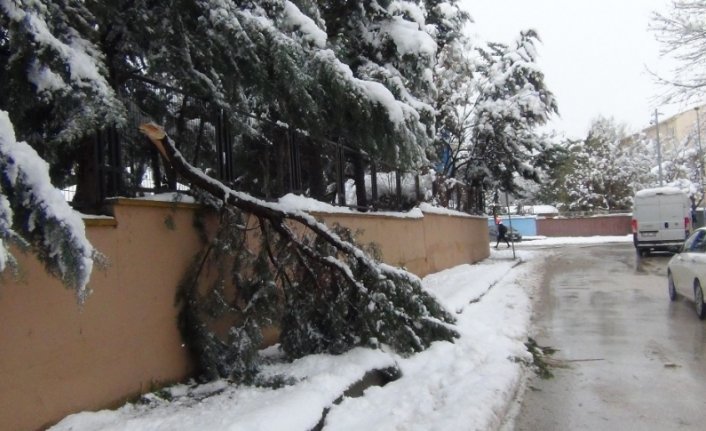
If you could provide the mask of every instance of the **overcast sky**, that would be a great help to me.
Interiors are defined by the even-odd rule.
[[[553,127],[572,137],[585,137],[591,120],[599,115],[610,117],[628,125],[630,132],[647,127],[654,116],[654,109],[659,107],[660,117],[669,116],[692,106],[665,106],[655,100],[660,93],[660,88],[649,74],[647,68],[668,76],[671,66],[658,55],[660,47],[652,32],[648,30],[651,12],[657,10],[664,12],[669,10],[669,0],[461,0],[475,21],[473,30],[484,39],[507,43],[512,42],[521,29],[534,28],[543,42],[538,48],[540,66],[544,72],[547,85],[556,95],[561,116],[552,122]]]

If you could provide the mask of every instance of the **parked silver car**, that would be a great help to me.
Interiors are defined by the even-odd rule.
[[[680,253],[673,256],[668,263],[668,290],[670,300],[675,301],[678,292],[694,300],[696,313],[699,318],[703,320],[706,316],[706,304],[704,304],[704,294],[703,287],[706,282],[706,228],[703,227],[696,230],[686,241]]]

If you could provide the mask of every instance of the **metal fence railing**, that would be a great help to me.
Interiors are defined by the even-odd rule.
[[[334,205],[345,206],[363,211],[408,209],[420,202],[434,199],[443,206],[467,212],[482,212],[483,190],[455,182],[450,185],[430,174],[406,171],[395,165],[350,145],[323,139],[315,139],[282,123],[265,120],[250,113],[226,112],[205,101],[191,97],[176,89],[143,79],[138,86],[123,97],[128,108],[127,125],[120,127],[108,127],[95,133],[92,143],[76,172],[76,180],[64,188],[64,195],[76,208],[88,213],[104,211],[106,199],[117,196],[136,197],[165,192],[189,192],[189,184],[179,184],[170,167],[164,166],[157,152],[137,130],[140,124],[151,120],[164,127],[189,163],[230,186],[260,198],[273,200],[290,193],[308,196]],[[158,104],[154,99],[157,92],[159,96]],[[145,90],[145,85],[152,86],[150,91]]]
[[[288,193],[304,195],[335,205],[348,207],[363,211],[388,210],[405,210],[434,197],[448,208],[471,212],[473,205],[472,192],[460,182],[450,187],[440,186],[434,175],[409,172],[375,159],[361,150],[335,143],[290,138],[291,133],[285,133],[283,139],[258,142],[234,135],[222,116],[212,123],[200,119],[192,121],[194,126],[211,129],[210,136],[200,138],[201,143],[193,139],[199,132],[192,133],[188,145],[181,143],[178,135],[175,140],[190,163],[234,188],[264,199],[276,199]],[[87,170],[95,172],[95,180],[80,182],[64,187],[64,194],[78,209],[90,213],[102,209],[107,198],[118,196],[135,197],[172,191],[189,192],[189,185],[179,183],[169,168],[163,165],[157,153],[139,134],[125,130],[113,129],[96,134],[93,144],[95,166]]]

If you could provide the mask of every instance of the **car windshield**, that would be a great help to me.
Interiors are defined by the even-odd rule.
[[[684,245],[683,250],[685,252],[706,252],[706,231],[702,230],[697,230],[692,236],[688,238]]]

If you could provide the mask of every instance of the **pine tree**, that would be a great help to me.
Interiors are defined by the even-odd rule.
[[[538,172],[531,162],[543,149],[543,144],[533,128],[546,123],[551,115],[557,112],[557,104],[553,95],[545,86],[543,73],[537,68],[535,43],[539,38],[533,30],[522,31],[514,46],[510,47],[500,44],[492,43],[478,50],[484,61],[481,67],[481,73],[485,78],[480,84],[472,137],[473,146],[472,157],[478,161],[470,167],[466,175],[473,180],[485,182],[508,192],[516,191],[514,176],[517,174],[526,179],[538,179]]]
[[[54,275],[68,287],[76,291],[78,301],[82,303],[88,295],[87,285],[95,260],[101,258],[86,239],[83,222],[77,213],[73,212],[64,199],[60,191],[53,187],[49,178],[47,165],[27,143],[16,141],[12,124],[6,112],[0,110],[0,272],[15,262],[8,248],[11,243],[22,248],[32,247],[37,251],[37,256],[50,274]]]
[[[349,2],[323,1],[320,3],[321,17],[325,22],[330,45],[339,58],[347,65],[356,78],[378,83],[400,101],[398,115],[406,127],[405,137],[395,142],[377,139],[374,143],[367,139],[355,139],[347,134],[342,136],[348,143],[393,165],[404,167],[418,166],[425,161],[425,151],[433,134],[433,97],[435,90],[433,85],[431,69],[435,58],[436,46],[433,36],[427,32],[425,13],[418,2],[396,2],[371,3],[362,1]]]
[[[460,37],[456,43],[446,45],[441,54],[437,69],[440,89],[437,142],[439,154],[443,154],[443,172],[478,188],[499,189],[511,192],[520,192],[515,176],[538,181],[545,143],[543,137],[536,132],[536,127],[546,123],[551,115],[558,111],[553,94],[545,87],[543,74],[536,65],[535,42],[539,39],[533,31],[522,32],[514,47],[496,43],[473,43]]]
[[[4,60],[0,74],[0,109],[2,113],[0,162],[2,174],[1,189],[3,197],[2,236],[5,241],[13,239],[32,247],[49,272],[57,276],[66,286],[76,290],[79,301],[83,301],[87,294],[86,286],[97,254],[86,240],[83,223],[65,202],[62,195],[51,186],[50,172],[57,182],[70,171],[71,165],[67,164],[84,139],[103,124],[124,121],[124,110],[107,80],[103,55],[95,43],[95,20],[83,1],[54,2],[46,1],[3,1],[0,5],[2,29],[0,33],[0,54]],[[50,170],[40,156],[53,162]],[[8,252],[4,244],[3,255]]]
[[[5,61],[0,72],[0,109],[9,112],[18,140],[27,142],[45,158],[51,161],[53,178],[59,182],[71,172],[70,160],[82,140],[104,124],[124,122],[124,109],[109,84],[103,54],[95,43],[95,19],[84,2],[72,0],[61,2],[46,1],[4,1],[0,6]]]
[[[543,155],[544,159],[539,189],[535,197],[537,203],[551,204],[560,208],[564,207],[568,208],[570,201],[569,192],[567,188],[567,176],[573,172],[572,160],[568,148],[577,143],[571,140],[564,140],[564,141],[548,145],[546,150]]]
[[[613,119],[597,118],[592,124],[586,139],[572,144],[568,149],[571,155],[571,169],[565,180],[569,195],[568,207],[573,210],[624,210],[632,208],[632,198],[637,190],[635,184],[640,177],[640,172],[647,170],[646,167],[635,164],[635,152],[641,150],[631,146],[631,142],[626,139],[625,126],[616,124]]]
[[[436,155],[440,162],[438,170],[445,176],[453,178],[461,171],[465,170],[467,165],[472,162],[469,152],[472,128],[476,105],[475,100],[477,96],[475,82],[478,63],[473,56],[473,47],[470,40],[465,37],[460,37],[445,45],[438,55],[435,77],[438,90],[437,103],[437,121]]]

